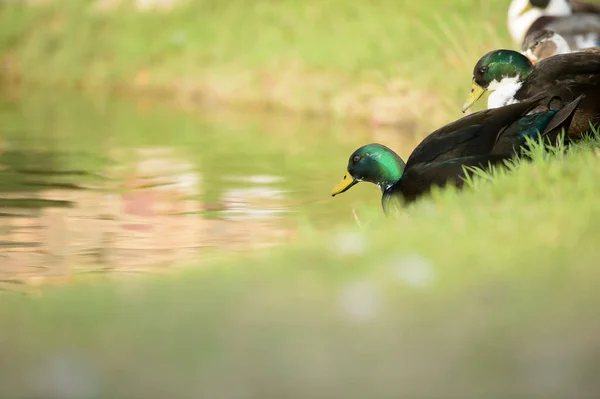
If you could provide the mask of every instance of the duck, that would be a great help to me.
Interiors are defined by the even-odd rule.
[[[551,143],[559,140],[561,131],[567,129],[584,95],[567,103],[558,97],[539,96],[534,99],[494,109],[480,111],[461,118],[432,132],[417,145],[406,161],[390,148],[380,143],[370,143],[359,148],[350,155],[344,177],[331,193],[333,197],[345,192],[360,182],[369,182],[378,186],[382,193],[381,205],[385,214],[390,215],[393,210],[408,204],[429,193],[433,186],[445,187],[449,183],[461,189],[469,172],[464,167],[485,169],[502,164],[516,155],[522,155],[528,139],[544,139]]]
[[[522,46],[521,53],[527,57],[534,65],[543,59],[559,54],[565,54],[576,51],[581,52],[600,52],[600,46],[592,47],[581,49],[573,50],[563,36],[551,30],[543,29],[542,30],[534,31],[528,34],[523,42]]]
[[[470,109],[486,91],[490,91],[487,108],[491,109],[519,102],[533,98],[544,93],[552,92],[566,100],[585,93],[585,98],[578,108],[568,132],[568,138],[577,140],[590,129],[590,124],[600,124],[600,52],[575,52],[557,55],[544,59],[535,65],[524,55],[517,51],[506,49],[492,50],[480,58],[473,69],[472,88],[462,108],[463,113]]]
[[[512,0],[508,12],[508,26],[510,34],[516,43],[522,44],[529,33],[544,29],[549,29],[561,35],[565,38],[572,49],[577,49],[597,46],[600,39],[600,5],[573,0]]]
[[[521,53],[527,57],[534,65],[541,60],[557,54],[566,54],[573,51],[566,40],[563,36],[553,31],[546,29],[534,31],[526,36],[522,44]]]

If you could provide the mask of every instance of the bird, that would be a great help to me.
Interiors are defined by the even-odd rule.
[[[472,88],[462,108],[464,114],[486,91],[490,91],[487,108],[491,109],[527,100],[544,93],[553,93],[565,100],[572,99],[582,94],[586,95],[576,112],[568,132],[568,138],[573,139],[578,139],[590,129],[590,124],[596,125],[600,123],[600,52],[575,52],[557,55],[544,59],[534,66],[528,58],[517,51],[505,49],[492,50],[480,58],[473,69]]]
[[[377,184],[382,193],[381,205],[385,214],[389,215],[394,207],[410,203],[428,193],[433,186],[443,186],[451,184],[459,188],[463,186],[467,172],[465,167],[474,167],[484,169],[493,165],[500,165],[516,155],[523,155],[522,149],[527,147],[527,138],[533,139],[542,138],[550,142],[556,142],[560,137],[561,131],[567,129],[577,108],[584,96],[583,95],[570,102],[565,102],[557,97],[538,96],[538,98],[494,109],[480,111],[464,117],[438,129],[427,136],[413,151],[406,162],[390,148],[378,143],[370,143],[359,148],[350,155],[344,177],[331,193],[333,197],[348,190],[361,181]]]
[[[521,45],[529,33],[544,29],[551,30],[563,36],[572,49],[577,49],[597,46],[600,39],[600,5],[597,5],[575,0],[512,0],[508,12],[508,25],[509,31],[514,41]]]
[[[535,64],[541,60],[557,54],[564,54],[572,52],[572,50],[563,36],[551,30],[544,29],[531,32],[526,36],[522,44],[521,52],[534,64]]]
[[[576,51],[583,52],[600,52],[600,47],[592,47],[581,49],[572,50],[568,43],[563,36],[553,31],[546,29],[530,32],[523,42],[521,51],[534,65],[543,59],[559,54],[565,54]]]

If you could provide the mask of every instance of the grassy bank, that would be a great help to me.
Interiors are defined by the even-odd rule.
[[[308,0],[300,2],[289,0],[277,2],[235,0],[226,3],[214,0],[192,1],[166,12],[140,12],[126,6],[108,11],[96,11],[95,2],[58,0],[45,5],[26,7],[11,3],[2,6],[0,17],[0,47],[4,77],[42,84],[66,85],[139,91],[199,102],[224,102],[283,108],[310,113],[357,117],[379,123],[398,123],[422,121],[423,127],[431,128],[460,114],[459,107],[468,89],[472,67],[481,54],[493,48],[511,45],[505,25],[506,2],[466,0],[445,2],[435,0],[358,2]]]
[[[475,181],[466,191],[443,190],[405,210],[395,221],[383,218],[376,189],[371,185],[372,200],[357,207],[361,227],[344,211],[367,185],[359,186],[327,203],[339,203],[339,224],[322,226],[332,213],[327,207],[317,222],[298,216],[299,232],[288,245],[251,254],[234,255],[176,273],[44,289],[39,296],[1,295],[0,310],[0,398],[401,398],[593,398],[600,389],[597,305],[599,299],[598,238],[600,234],[600,144],[596,138],[566,152],[549,154],[538,149],[534,162]],[[361,115],[378,98],[411,99],[407,114],[425,119],[424,126],[455,112],[469,86],[470,58],[505,39],[504,2],[381,1],[378,6],[311,0],[252,4],[237,0],[227,3],[195,2],[169,15],[139,14],[127,9],[107,14],[90,13],[79,4],[62,2],[33,9],[3,5],[1,18],[4,71],[14,79],[46,85],[148,90],[206,101],[244,101],[346,115]],[[85,114],[82,104],[58,111],[45,105],[16,115],[3,112],[7,138],[29,131],[81,132],[77,119],[91,126],[77,139],[61,134],[72,150],[99,148],[109,140],[118,140],[119,148],[137,147],[141,141],[187,149],[200,136],[209,154],[196,154],[208,168],[222,159],[235,171],[271,171],[273,158],[286,175],[306,179],[292,187],[322,197],[321,186],[308,181],[313,176],[340,177],[344,164],[328,167],[349,154],[346,148],[330,150],[332,137],[348,135],[347,129],[327,127],[331,142],[315,128],[303,135],[303,146],[285,136],[228,127],[224,145],[214,137],[224,133],[185,117],[164,115],[152,108],[130,122],[131,109]],[[232,145],[253,149],[244,140],[262,144],[237,163],[226,158]],[[408,82],[408,92],[389,97],[393,80]],[[439,41],[419,32],[459,32]],[[327,156],[326,169],[312,160]],[[217,193],[216,181],[207,183],[208,191]],[[279,140],[291,146],[282,156]],[[454,39],[470,35],[464,47]]]
[[[432,198],[409,208],[395,222],[383,220],[378,204],[372,206],[369,223],[363,229],[351,225],[331,231],[316,231],[307,227],[292,246],[169,277],[148,276],[141,281],[48,290],[42,298],[4,297],[0,305],[1,330],[0,391],[3,397],[101,397],[122,398],[251,397],[270,398],[293,397],[459,397],[463,398],[496,397],[592,397],[598,390],[598,335],[600,328],[595,304],[600,300],[597,252],[600,230],[598,142],[591,142],[572,151],[549,156],[540,152],[534,164],[524,164],[513,173],[499,172],[491,185],[482,180],[459,196],[451,190],[436,192]]]

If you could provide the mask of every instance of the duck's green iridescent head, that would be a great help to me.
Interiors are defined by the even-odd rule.
[[[373,143],[359,148],[350,156],[345,176],[332,192],[332,196],[343,193],[360,181],[370,182],[378,185],[383,192],[400,180],[404,172],[405,164],[403,160],[391,149],[381,144]]]
[[[462,109],[463,113],[467,110],[488,90],[493,89],[507,79],[519,80],[523,80],[530,74],[533,69],[533,64],[527,57],[517,51],[509,50],[494,50],[484,55],[477,63],[473,71],[473,78],[471,91]]]

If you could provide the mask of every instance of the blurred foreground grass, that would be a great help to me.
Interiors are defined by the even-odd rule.
[[[331,231],[316,231],[307,225],[293,245],[217,263],[202,269],[190,269],[174,275],[154,275],[113,283],[93,283],[45,290],[42,298],[5,296],[0,303],[0,351],[0,396],[4,398],[30,397],[49,398],[399,398],[591,398],[599,392],[600,350],[597,339],[600,329],[597,307],[599,295],[598,240],[600,236],[600,164],[596,140],[552,157],[538,150],[535,163],[521,165],[514,173],[497,172],[491,185],[481,178],[459,196],[454,190],[436,191],[433,197],[406,209],[397,220],[384,220],[378,203],[361,211],[364,227],[349,226]]]
[[[3,295],[0,305],[0,397],[5,398],[381,398],[415,397],[472,398],[592,398],[599,392],[600,350],[597,342],[600,326],[595,305],[600,299],[598,258],[600,174],[597,140],[565,154],[543,156],[511,173],[498,173],[492,185],[477,179],[475,187],[460,194],[449,189],[406,209],[397,220],[385,220],[375,196],[370,207],[357,209],[362,229],[349,221],[332,229],[319,230],[306,221],[295,242],[285,247],[231,258],[177,273],[43,289],[42,297]],[[256,2],[237,0],[230,2],[198,1],[174,10],[171,15],[135,13],[127,9],[105,15],[89,11],[90,2],[58,2],[29,9],[16,5],[2,5],[0,20],[4,73],[19,79],[44,84],[174,89],[182,97],[200,95],[202,101],[256,100],[297,109],[373,116],[383,108],[376,100],[388,98],[390,110],[427,116],[425,123],[436,123],[431,109],[456,112],[467,89],[472,64],[480,54],[507,41],[504,24],[506,1],[386,1],[366,3],[304,1]],[[352,201],[352,191],[331,201]],[[423,93],[412,96],[406,87]]]
[[[3,5],[0,14],[0,47],[4,78],[44,84],[135,90],[199,102],[231,102],[283,108],[310,113],[358,117],[380,123],[404,123],[416,120],[430,128],[446,121],[448,114],[456,116],[468,89],[473,65],[482,54],[493,48],[511,46],[505,24],[507,2],[503,0],[441,2],[437,0],[385,0],[374,2],[321,1],[317,0],[276,2],[237,0],[225,2],[206,0],[185,2],[167,12],[138,12],[124,0],[119,8],[101,11],[99,5],[107,1],[57,0],[29,8],[16,2]]]

